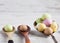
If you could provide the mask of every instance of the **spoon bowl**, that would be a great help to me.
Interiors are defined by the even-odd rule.
[[[12,31],[5,31],[4,27],[3,30],[3,31],[8,37],[8,43],[14,43],[12,39],[12,35],[14,34],[15,30],[14,26]]]
[[[51,34],[50,34],[55,43],[58,43],[53,34],[54,32]],[[36,25],[37,25],[36,20],[33,24],[36,30],[38,31],[38,28],[37,30]],[[50,36],[48,35],[44,34],[43,30],[41,33],[47,36]],[[59,28],[59,25],[58,26]],[[39,32],[40,32],[40,31],[39,30]]]
[[[26,25],[27,26],[27,30],[24,31],[20,30],[20,26],[22,25],[18,26],[18,32],[22,34],[25,38],[25,43],[30,43],[30,39],[29,39],[28,35],[30,31],[30,27]]]

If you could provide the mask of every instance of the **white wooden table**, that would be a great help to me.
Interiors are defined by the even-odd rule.
[[[35,28],[33,27],[33,22],[34,22],[34,20],[36,20],[36,18],[41,17],[43,13],[48,13],[52,15],[52,19],[56,20],[56,22],[60,25],[60,0],[0,0],[0,43],[7,43],[7,40],[6,39],[7,39],[7,37],[5,37],[2,31],[2,27],[7,24],[11,24],[16,27],[16,30],[17,30],[17,26],[21,24],[26,24],[29,25],[31,27],[31,31],[33,31],[33,34],[31,34],[29,36],[30,37],[31,43],[54,43],[50,35],[49,37],[46,37],[35,30]],[[24,43],[24,38],[23,37],[19,36],[16,33],[12,36],[15,43]],[[60,43],[60,29],[58,29],[58,31],[54,35],[56,37],[57,41]],[[37,32],[34,34],[35,31]],[[37,33],[38,33],[38,34]],[[34,34],[34,35],[33,34]]]

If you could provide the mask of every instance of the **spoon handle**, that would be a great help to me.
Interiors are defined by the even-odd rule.
[[[14,43],[13,39],[12,41],[12,36],[10,35],[8,35],[8,43]]]
[[[51,36],[55,43],[58,43],[54,36],[51,34]]]
[[[29,37],[27,36],[25,36],[25,43],[31,43]]]
[[[8,40],[8,43],[14,43],[14,41],[12,40]]]

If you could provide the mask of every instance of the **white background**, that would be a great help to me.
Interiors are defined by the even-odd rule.
[[[7,43],[6,39],[5,41],[5,36],[3,36],[2,29],[3,26],[7,24],[10,24],[16,27],[16,31],[17,30],[17,26],[21,24],[25,24],[30,26],[31,28],[31,30],[35,30],[35,27],[34,29],[33,24],[34,20],[37,20],[35,19],[42,16],[42,14],[47,13],[51,14],[52,15],[52,19],[56,20],[56,21],[60,26],[60,0],[0,0],[0,32],[1,30],[0,35],[0,43]],[[53,43],[53,39],[52,41],[51,37],[46,37],[48,38],[44,37],[40,37],[42,36],[38,37],[38,36],[30,35],[31,43]],[[12,36],[15,43],[23,43],[21,36],[19,38],[19,36],[15,34]],[[58,29],[58,31],[54,34],[56,38],[58,41],[59,43],[60,39],[60,29]],[[15,37],[16,37],[16,38],[15,39]]]

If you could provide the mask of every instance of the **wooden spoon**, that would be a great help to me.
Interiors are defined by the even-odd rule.
[[[8,37],[8,43],[14,43],[12,39],[12,36],[15,31],[15,28],[13,26],[13,30],[10,32],[5,31],[3,27],[3,31]]]
[[[30,28],[31,27],[27,26],[28,29],[25,31],[23,31],[19,29],[20,27],[19,25],[18,27],[18,32],[22,34],[25,38],[25,43],[31,43],[29,37],[28,36],[30,29]]]

